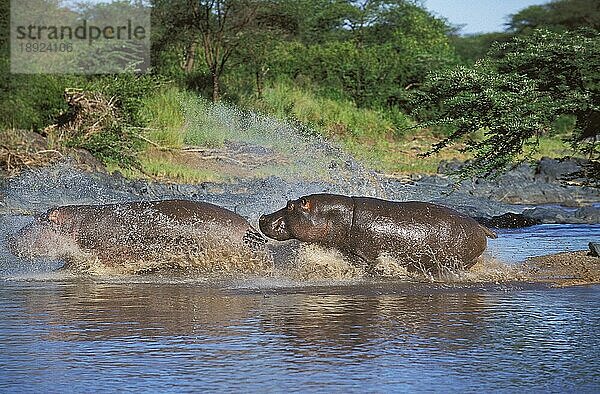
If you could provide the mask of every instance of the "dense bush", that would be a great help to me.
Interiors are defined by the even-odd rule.
[[[129,125],[134,126],[144,126],[146,121],[140,112],[145,99],[158,91],[165,83],[165,79],[158,75],[146,74],[139,75],[131,73],[123,73],[123,74],[100,76],[92,79],[83,86],[84,91],[99,92],[110,98],[114,99],[118,108],[123,112],[125,122]]]
[[[362,10],[355,10],[349,19],[350,29],[342,29],[345,39],[313,42],[302,42],[295,40],[284,42],[272,50],[272,59],[267,59],[273,75],[279,78],[283,76],[305,85],[307,81],[317,90],[331,98],[351,99],[360,107],[386,109],[401,106],[404,110],[407,102],[407,91],[422,82],[429,72],[444,69],[457,64],[458,59],[449,43],[447,33],[449,29],[445,22],[435,18],[421,8],[404,1],[375,3]],[[363,22],[372,19],[372,24]]]
[[[553,124],[566,115],[574,116],[575,122],[571,137],[574,148],[584,153],[593,161],[598,161],[600,152],[596,142],[600,133],[600,33],[592,30],[581,30],[577,32],[554,33],[542,31],[495,46],[484,60],[469,69],[462,67],[432,75],[415,98],[416,115],[423,119],[430,119],[421,125],[450,125],[454,130],[450,137],[435,147],[434,152],[462,138],[468,138],[483,130],[484,139],[468,141],[467,148],[475,153],[475,158],[468,170],[477,174],[489,174],[502,170],[516,158],[524,158],[537,148],[538,138],[551,132]]]
[[[84,91],[101,93],[117,110],[120,117],[119,121],[99,133],[94,133],[87,139],[75,138],[66,143],[71,146],[85,148],[106,164],[115,164],[125,167],[138,166],[137,153],[144,148],[144,142],[141,137],[144,133],[142,128],[148,124],[149,119],[142,110],[146,100],[156,94],[163,84],[162,79],[151,75],[126,74],[101,76],[88,81],[84,86]]]
[[[65,89],[78,84],[81,80],[77,77],[69,76],[41,75],[13,75],[7,74],[7,78],[3,83],[6,92],[0,99],[0,127],[11,128],[39,130],[52,123],[60,113],[66,110],[67,106],[64,96]]]
[[[73,89],[85,92],[102,94],[119,113],[119,121],[104,126],[100,132],[89,133],[85,130],[58,135],[49,135],[55,144],[71,147],[86,148],[105,163],[117,163],[127,166],[135,164],[135,152],[142,148],[135,127],[143,127],[149,122],[142,112],[144,100],[157,92],[162,83],[162,78],[150,75],[120,74],[93,77],[46,75],[12,75],[3,83],[8,93],[2,97],[0,105],[0,127],[42,131],[49,126],[55,124],[61,125],[73,116],[73,107],[69,107],[67,91]],[[90,126],[85,121],[76,127],[83,128]]]

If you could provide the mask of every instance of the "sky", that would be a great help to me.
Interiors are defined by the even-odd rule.
[[[531,5],[538,5],[548,3],[550,0],[424,0],[425,7],[437,16],[443,16],[453,25],[466,25],[460,30],[460,34],[469,34],[499,31],[503,31],[509,15],[517,12]]]
[[[531,5],[547,4],[550,0],[421,0],[427,9],[434,13],[437,16],[443,16],[453,25],[464,25],[459,34],[468,34],[503,31],[509,15],[517,12]],[[110,2],[115,0],[63,0],[63,2],[76,4],[80,1],[87,3],[91,3]]]

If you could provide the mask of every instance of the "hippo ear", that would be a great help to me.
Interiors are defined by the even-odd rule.
[[[300,206],[303,210],[308,211],[311,209],[312,205],[311,201],[309,199],[305,198],[301,198],[300,201]]]
[[[60,211],[59,209],[54,209],[47,212],[47,220],[51,222],[59,225],[62,224],[63,220],[63,216]]]

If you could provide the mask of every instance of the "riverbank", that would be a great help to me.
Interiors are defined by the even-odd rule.
[[[131,180],[117,172],[110,174],[96,161],[84,152],[75,157],[63,157],[48,166],[25,169],[18,175],[3,178],[0,187],[0,213],[26,212],[37,213],[56,205],[102,203],[141,199],[182,198],[203,199],[236,211],[254,221],[262,213],[283,206],[287,200],[303,195],[323,192],[373,196],[399,201],[414,200],[429,201],[448,206],[475,218],[491,227],[517,227],[545,223],[600,224],[600,190],[573,184],[565,184],[561,179],[567,173],[577,168],[577,162],[561,162],[551,159],[542,159],[535,168],[523,165],[496,180],[474,180],[456,184],[447,174],[419,175],[399,178],[382,175],[366,169],[351,158],[338,151],[329,152],[329,158],[316,151],[314,163],[305,158],[295,163],[282,156],[278,157],[267,148],[245,144],[231,145],[230,150],[218,154],[210,153],[216,158],[200,159],[207,156],[207,151],[192,152],[201,163],[211,162],[215,169],[223,169],[227,176],[213,182],[187,183],[162,182],[144,179]],[[267,174],[261,176],[261,166],[266,166],[279,175]]]
[[[591,255],[589,251],[578,251],[580,252],[560,253],[531,258],[526,261],[523,268],[524,274],[532,280],[545,282],[560,286],[570,286],[586,284],[596,284],[600,283],[600,257]]]
[[[226,181],[183,184],[128,179],[118,173],[110,174],[104,171],[93,170],[74,159],[63,158],[54,164],[22,171],[19,175],[3,178],[0,182],[0,234],[9,235],[29,221],[32,215],[39,214],[54,206],[74,204],[98,204],[129,201],[180,198],[210,202],[239,213],[256,226],[259,216],[285,206],[287,200],[311,193],[335,193],[375,196],[399,201],[414,200],[429,201],[451,207],[497,227],[521,227],[524,220],[533,220],[528,216],[530,212],[553,212],[560,209],[563,216],[549,215],[544,217],[545,222],[598,224],[598,206],[588,205],[581,207],[542,207],[528,208],[524,205],[509,204],[495,199],[488,194],[476,192],[477,183],[453,189],[447,176],[439,175],[397,179],[383,176],[365,169],[355,162],[345,162],[331,174],[321,173],[320,178],[315,176],[294,177],[274,176],[230,179]],[[483,266],[464,277],[450,278],[450,282],[471,283],[526,281],[568,285],[595,283],[599,281],[600,267],[596,257],[589,258],[570,253],[557,257],[549,256],[529,261],[524,265],[496,261],[492,254]],[[349,264],[330,252],[309,250],[307,261],[292,273],[300,278],[314,280],[356,280],[361,278]],[[296,241],[271,246],[277,266],[281,268],[296,261],[299,245]],[[560,190],[571,190],[582,198],[578,201],[594,201],[597,192],[578,186],[561,186]],[[554,190],[559,179],[538,176],[539,188],[546,182],[548,191]],[[399,271],[386,266],[382,273],[386,275],[397,275]],[[564,202],[565,193],[556,193],[554,202]],[[543,197],[548,199],[553,196],[547,191]],[[550,162],[539,166],[543,169],[549,166]]]

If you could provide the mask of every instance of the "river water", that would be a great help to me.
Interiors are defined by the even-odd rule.
[[[541,392],[600,392],[600,335],[600,285],[554,288],[547,285],[509,282],[471,283],[417,282],[379,279],[304,281],[275,277],[251,277],[217,280],[179,280],[160,276],[117,279],[85,278],[53,272],[57,264],[18,262],[0,249],[0,392],[112,392],[135,391],[188,392],[192,391],[309,392],[370,392],[409,391],[512,392],[526,390]],[[600,237],[600,227],[559,225],[502,231],[498,240],[490,242],[490,256],[512,262],[533,255],[568,249],[586,249],[587,241]],[[13,267],[21,265],[20,274]]]
[[[427,188],[392,182],[384,183],[342,151],[317,136],[271,118],[209,105],[205,112],[190,112],[185,124],[200,131],[208,124],[223,130],[225,139],[237,141],[237,154],[258,159],[259,169],[251,161],[248,168],[264,176],[277,175],[252,182],[238,182],[228,189],[221,185],[181,185],[167,188],[74,170],[69,163],[29,172],[5,181],[0,197],[0,392],[238,392],[517,392],[600,392],[600,285],[554,288],[548,285],[512,281],[495,274],[465,281],[449,280],[445,282],[409,279],[321,278],[300,279],[282,274],[213,279],[166,276],[88,277],[57,270],[62,262],[19,260],[9,254],[3,244],[5,237],[30,221],[32,213],[40,213],[55,205],[101,203],[145,199],[182,198],[204,199],[240,213],[255,223],[259,214],[284,206],[287,199],[318,191],[374,196],[401,201],[412,200],[436,201],[463,208],[476,204],[490,216],[506,212],[489,199],[475,204],[472,195],[447,194],[448,185],[426,184]],[[542,225],[524,229],[499,231],[499,238],[491,241],[485,258],[509,268],[531,256],[586,249],[588,241],[600,241],[600,225]]]

